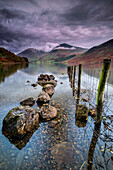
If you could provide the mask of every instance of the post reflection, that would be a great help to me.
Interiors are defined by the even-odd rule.
[[[88,164],[87,169],[90,170],[92,169],[93,163],[93,157],[96,145],[96,144],[98,140],[99,135],[100,133],[101,123],[99,124],[95,124],[94,130],[92,138],[89,149],[88,154]]]
[[[88,114],[88,109],[86,105],[83,105],[79,104],[80,96],[81,82],[81,76],[82,70],[82,66],[80,63],[78,73],[78,86],[77,90],[76,105],[76,110],[75,119],[75,123],[77,127],[85,127],[87,122]]]
[[[75,82],[76,70],[76,66],[68,66],[67,69],[67,71],[69,78],[70,85],[72,89],[72,94],[74,98],[75,95]]]

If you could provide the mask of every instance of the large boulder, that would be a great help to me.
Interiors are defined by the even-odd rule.
[[[56,117],[57,115],[57,109],[54,107],[47,104],[44,104],[41,108],[39,114],[40,114],[40,118],[45,121],[51,120],[52,119]]]
[[[21,105],[24,106],[33,106],[35,104],[35,100],[31,97],[29,98],[28,98],[20,102]]]
[[[3,121],[3,126],[2,131],[4,132],[5,130],[5,133],[9,134],[9,136],[15,137],[21,139],[27,132],[31,132],[31,131],[34,127],[38,125],[39,121],[39,112],[36,108],[32,108],[28,106],[21,106],[19,107],[13,108],[6,116]]]

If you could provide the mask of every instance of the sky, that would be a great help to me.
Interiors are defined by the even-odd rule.
[[[0,46],[1,46],[15,53],[18,53],[28,48],[34,48],[41,49],[46,51],[50,51],[54,47],[62,43],[67,43],[72,45],[86,48],[90,48],[94,46],[98,45],[113,38],[113,0],[0,0]]]

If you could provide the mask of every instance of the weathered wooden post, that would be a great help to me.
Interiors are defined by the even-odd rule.
[[[76,66],[74,66],[74,69],[73,80],[75,80],[76,70]]]
[[[106,82],[108,73],[110,67],[111,59],[104,59],[103,61],[103,65],[100,78],[98,86],[97,95],[97,106],[96,111],[97,109],[96,123],[99,124],[101,122],[102,118],[102,113],[103,103],[103,99],[105,87]]]
[[[76,66],[74,66],[74,71],[73,75],[72,86],[73,96],[74,98],[75,88],[75,80],[76,70]]]
[[[76,113],[77,111],[77,107],[78,107],[80,95],[80,91],[81,79],[82,65],[80,63],[79,65],[78,78],[78,85],[77,96],[76,109]]]

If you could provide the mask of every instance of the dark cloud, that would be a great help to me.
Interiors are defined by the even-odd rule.
[[[91,47],[99,44],[112,38],[113,32],[113,11],[112,13],[113,5],[113,0],[102,0],[104,1],[96,0],[77,0],[79,1],[72,0],[42,0],[37,2],[37,0],[5,0],[0,3],[0,46],[3,46],[10,50],[14,52],[18,52],[24,49],[29,47],[42,48],[47,50],[51,48],[55,45],[64,42],[79,46],[87,47]]]

